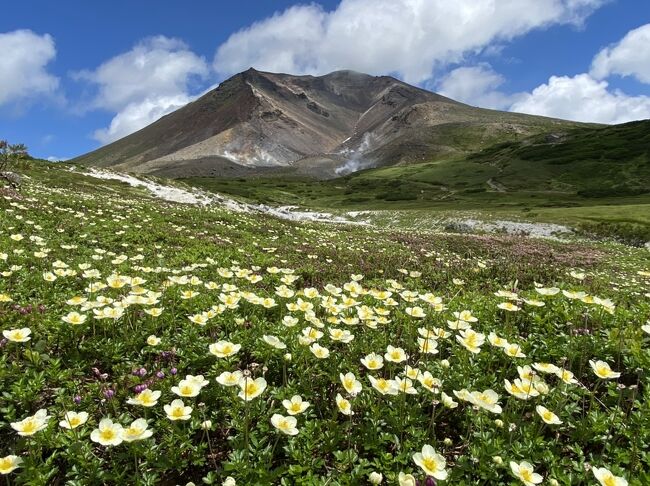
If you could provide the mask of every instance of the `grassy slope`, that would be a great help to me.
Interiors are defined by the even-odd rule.
[[[413,472],[422,483],[425,478],[411,458],[428,442],[446,458],[450,484],[511,484],[508,461],[528,459],[543,476],[569,485],[593,481],[586,465],[607,467],[629,479],[632,486],[648,484],[650,468],[648,414],[647,341],[639,327],[649,313],[650,282],[636,271],[648,269],[646,251],[607,244],[568,244],[499,237],[450,236],[284,222],[261,215],[232,213],[216,207],[195,207],[163,203],[120,182],[90,179],[59,165],[24,162],[18,168],[28,178],[18,198],[6,191],[0,199],[0,252],[8,254],[1,260],[0,294],[8,294],[14,301],[0,303],[3,329],[30,327],[33,336],[29,343],[3,343],[0,353],[0,387],[3,391],[0,430],[4,454],[18,454],[25,462],[7,478],[9,484],[132,484],[138,475],[144,484],[220,484],[230,474],[241,484],[321,484],[344,485],[364,484],[370,471],[382,471],[388,484],[396,484],[398,471]],[[393,289],[399,304],[392,310],[389,322],[374,330],[362,325],[339,325],[356,335],[349,345],[332,341],[326,325],[321,343],[333,351],[330,359],[318,360],[297,340],[307,323],[299,311],[300,324],[288,329],[280,323],[290,301],[275,294],[280,275],[265,272],[268,266],[290,267],[298,278],[292,288],[316,287],[324,296],[326,283],[343,287],[352,274],[363,274],[363,287],[385,289],[388,277],[419,293],[435,292],[450,309],[438,314],[422,303],[429,317],[417,321],[406,314],[407,302]],[[442,390],[454,398],[453,389],[497,390],[503,410],[498,416],[461,402],[455,410],[432,406],[432,395],[414,380],[418,395],[382,396],[371,388],[367,375],[392,376],[403,366],[386,362],[384,369],[368,373],[358,361],[370,351],[383,354],[387,344],[403,346],[413,358],[408,363],[442,378]],[[162,315],[154,319],[141,312],[150,305],[129,305],[120,321],[95,320],[89,309],[87,322],[72,327],[60,319],[76,308],[65,301],[76,295],[95,300],[99,294],[85,291],[91,281],[103,281],[114,272],[144,279],[142,286],[158,293]],[[486,342],[481,353],[470,356],[453,337],[439,341],[439,355],[427,356],[417,352],[418,327],[442,326],[462,309],[470,309],[479,319],[472,327],[486,334],[492,330],[521,345],[527,357],[514,360]],[[551,387],[547,396],[521,401],[504,391],[504,380],[517,378],[516,366],[537,361],[556,363],[573,371],[585,387],[565,386],[553,375],[543,375]],[[220,303],[220,291],[186,285],[167,285],[169,276],[191,275],[277,299],[279,306],[269,309],[242,300],[238,307],[215,317],[202,327],[186,318]],[[497,308],[496,290],[508,288],[527,298],[542,298],[534,291],[534,281],[611,298],[617,307],[611,315],[594,305],[558,296],[545,299],[546,307],[523,306],[521,312],[507,313]],[[89,433],[107,416],[124,425],[146,415],[155,434],[148,440],[107,448],[91,442]],[[177,397],[170,390],[185,374],[203,374],[210,382],[196,399],[184,398],[193,408],[191,421],[177,423],[168,420],[162,407]],[[257,378],[263,371],[269,388],[247,408],[233,390],[216,384],[220,372],[250,367]],[[270,415],[284,412],[281,401],[298,393],[312,404],[298,419],[299,434],[294,438],[283,436],[270,426]],[[353,420],[335,411],[334,396],[343,391],[338,375],[352,370],[363,383],[363,392],[353,400]],[[42,407],[52,416],[48,428],[25,440],[8,425],[32,414]],[[135,385],[144,382],[163,393],[157,405],[149,409],[125,404]],[[588,359],[605,359],[623,373],[619,381],[599,382],[589,368]],[[240,354],[221,360],[208,353],[208,346],[221,338],[242,344]],[[57,426],[66,410],[89,412],[89,422],[73,432]],[[241,277],[225,278],[216,269],[238,265],[264,276],[256,285]],[[542,403],[559,414],[566,425],[544,427],[534,411]],[[78,273],[46,283],[42,273],[55,270],[59,260]],[[263,334],[278,335],[289,347],[282,352],[262,342]],[[128,285],[121,289],[104,288],[100,294],[120,301],[131,289]],[[250,459],[245,456],[244,417],[250,417]],[[79,264],[89,264],[102,278],[82,278]],[[579,266],[588,273],[584,281],[570,277],[566,272]],[[179,291],[192,288],[201,292],[194,299],[179,299]],[[357,298],[371,306],[384,305],[367,294]],[[150,333],[162,340],[157,347],[145,345]],[[198,426],[207,417],[213,424],[208,435]],[[142,366],[148,371],[142,380],[131,373]],[[327,318],[317,299],[313,300],[318,317]],[[403,274],[399,268],[420,271],[422,276]],[[497,416],[507,424],[501,429],[492,424]],[[493,456],[502,455],[504,465],[494,465]],[[282,360],[286,350],[293,354],[292,362]],[[103,400],[109,388],[116,393],[110,400]],[[442,358],[450,360],[451,368],[442,367]]]
[[[575,128],[563,133],[560,139],[539,135],[516,142],[502,143],[461,159],[452,159],[362,171],[340,179],[318,182],[303,180],[246,179],[225,180],[209,178],[187,179],[189,183],[247,199],[275,204],[293,204],[309,207],[345,210],[412,210],[446,212],[471,210],[509,217],[518,217],[583,225],[597,230],[596,225],[618,225],[625,231],[640,232],[640,238],[650,239],[649,219],[650,187],[650,120],[602,128]]]

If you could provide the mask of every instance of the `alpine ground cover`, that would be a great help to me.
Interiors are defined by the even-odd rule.
[[[20,194],[6,189],[0,199],[0,322],[4,337],[0,346],[0,470],[9,484],[280,484],[486,484],[650,484],[650,410],[647,387],[650,362],[650,263],[648,251],[619,245],[545,242],[520,238],[457,236],[411,231],[285,222],[267,216],[161,202],[117,182],[91,180],[66,169],[33,164],[24,167],[28,177]]]

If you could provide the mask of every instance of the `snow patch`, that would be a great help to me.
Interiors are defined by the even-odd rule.
[[[161,184],[146,180],[137,178],[129,175],[106,171],[99,170],[94,168],[83,174],[98,179],[111,180],[117,180],[128,184],[133,187],[144,187],[156,197],[167,201],[179,203],[201,205],[207,205],[212,203],[212,199],[205,195],[170,186],[166,186]]]
[[[510,235],[519,235],[540,238],[559,239],[559,236],[566,236],[574,232],[570,227],[562,225],[550,223],[541,223],[510,221],[506,220],[482,221],[473,219],[461,219],[449,221],[445,226],[453,231],[472,233],[480,232],[493,233],[504,233]]]
[[[288,206],[274,207],[261,204],[252,204],[242,203],[216,193],[206,193],[196,189],[187,190],[182,188],[165,185],[159,183],[125,174],[92,168],[82,174],[90,177],[107,180],[117,180],[128,184],[133,187],[142,187],[148,190],[151,194],[160,199],[171,202],[204,206],[217,205],[235,212],[256,212],[266,214],[290,221],[305,221],[344,224],[364,224],[351,221],[343,217],[337,216],[324,212],[317,212],[301,210],[295,206]]]

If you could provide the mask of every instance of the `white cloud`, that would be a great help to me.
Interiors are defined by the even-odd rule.
[[[204,59],[192,52],[186,44],[177,39],[160,36],[144,40],[127,52],[120,54],[105,62],[93,71],[83,71],[75,75],[77,79],[86,80],[98,86],[98,91],[91,103],[91,107],[105,109],[116,113],[109,127],[95,131],[94,138],[104,144],[111,142],[131,133],[151,123],[162,116],[184,105],[193,99],[191,91],[193,81],[206,77],[209,72],[209,67]]]
[[[505,110],[513,103],[513,96],[505,94],[497,89],[505,82],[505,77],[494,71],[487,63],[476,66],[464,66],[453,70],[441,79],[436,85],[436,91],[445,96],[472,105],[487,108]]]
[[[622,40],[600,51],[593,59],[590,72],[572,76],[551,76],[548,82],[537,87],[530,92],[517,95],[514,103],[510,106],[510,110],[578,121],[614,124],[630,121],[650,118],[650,96],[641,95],[633,96],[618,90],[612,90],[605,79],[613,74],[636,77],[640,81],[650,83],[650,23],[626,33]]]
[[[419,83],[432,77],[434,70],[441,65],[462,60],[465,55],[481,51],[496,42],[506,41],[535,29],[563,23],[578,23],[607,0],[343,0],[335,10],[327,12],[317,5],[295,6],[233,34],[215,53],[214,69],[222,75],[230,75],[252,66],[258,69],[278,72],[321,74],[338,69],[352,69],[375,74],[396,73],[408,82]]]
[[[623,76],[632,76],[641,82],[650,84],[650,24],[646,24],[636,29],[632,30],[625,35],[622,40],[600,51],[593,60],[591,68],[591,75],[600,80],[613,74],[617,74]]]
[[[563,76],[552,76],[546,84],[542,84],[530,92],[522,95],[518,101],[511,105],[510,110],[513,111],[585,122],[612,123],[621,123],[633,120],[650,118],[650,96],[629,96],[617,90],[608,90],[608,82],[595,79],[588,74],[584,73],[573,77]]]
[[[194,98],[182,93],[172,96],[158,96],[141,101],[128,104],[117,113],[112,120],[109,127],[96,130],[93,134],[93,138],[103,144],[107,144],[132,133],[154,122],[166,114],[178,109],[190,102]]]
[[[67,159],[69,158],[54,156],[48,156],[46,159],[47,161],[52,162],[62,162],[70,159]]]
[[[46,66],[56,57],[56,50],[53,38],[49,34],[39,35],[29,30],[18,30],[0,34],[0,76],[0,105],[39,95],[54,95],[59,87],[59,79],[48,72]]]

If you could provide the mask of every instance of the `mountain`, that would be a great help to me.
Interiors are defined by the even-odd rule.
[[[338,71],[319,77],[269,73],[249,69],[221,83],[217,88],[139,131],[71,161],[76,163],[171,177],[215,176],[226,177],[269,175],[300,175],[322,178],[341,176],[365,168],[434,160],[473,152],[499,142],[512,140],[576,124],[548,118],[476,108],[410,85],[388,76],[372,76],[351,71]]]

